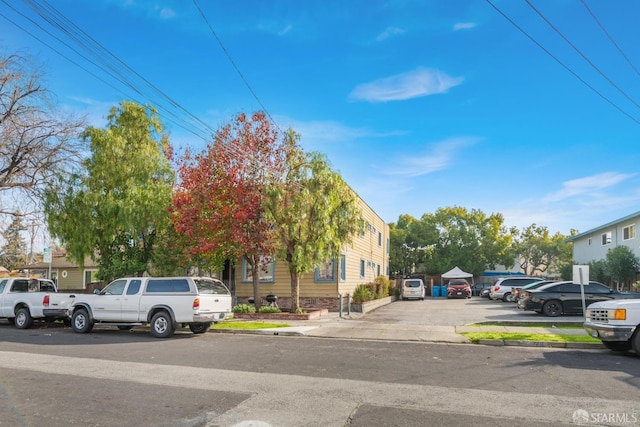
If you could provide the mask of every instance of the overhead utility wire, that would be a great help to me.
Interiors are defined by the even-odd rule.
[[[540,17],[542,19],[561,37],[593,68],[606,80],[624,96],[637,107],[640,108],[640,104],[639,104],[634,100],[623,90],[617,85],[603,72],[585,55],[559,30],[528,0],[524,0]]]
[[[624,52],[619,46],[613,38],[608,32],[585,2],[585,0],[581,0],[582,3],[592,17],[600,28],[622,56],[635,72],[640,76],[640,71],[637,69]]]
[[[185,113],[190,117],[202,125],[212,134],[214,131],[210,126],[187,110],[144,77],[130,67],[119,58],[59,12],[44,0],[42,2],[49,10],[45,10],[45,8],[38,5],[36,1],[30,0],[23,0],[44,19],[81,45],[117,74],[121,77],[120,81],[126,80],[125,84],[135,91],[142,95],[139,89],[128,80],[119,70],[121,68],[140,79],[158,95],[172,106]],[[107,60],[115,60],[115,66],[108,64],[105,60],[105,53]],[[72,36],[77,33],[80,37]]]
[[[40,38],[21,25],[14,21],[4,14],[0,14],[7,21],[62,57],[97,79],[126,97],[130,95],[79,63]],[[69,45],[45,29],[39,24],[27,16],[10,5],[4,0],[0,0],[18,14],[38,28],[70,49],[88,62],[99,68],[97,64],[89,59]],[[194,130],[190,129],[179,123],[169,118],[166,119],[171,122],[200,138],[205,139],[205,137],[197,134]],[[134,98],[134,100],[140,104],[144,103]],[[126,85],[127,84],[111,75],[117,80]]]
[[[24,32],[52,50],[70,62],[123,95],[126,97],[131,96],[115,86],[69,57],[28,30],[12,20],[6,15],[1,15],[9,22]],[[32,19],[10,5],[4,0],[0,0],[16,13],[21,16],[48,35],[62,44],[66,46],[80,57],[98,68],[101,68],[96,63],[50,32],[45,29],[39,24]],[[200,138],[204,140],[208,140],[207,133],[199,134],[195,131],[201,131],[191,125],[192,129],[188,128],[184,119],[180,119],[176,114],[165,108],[165,112],[176,118],[175,120],[168,117],[164,117],[169,121]],[[126,81],[112,74],[107,72],[112,78],[129,87],[137,93],[144,96],[132,83]],[[135,101],[142,105],[144,102],[134,99]],[[78,40],[75,42],[81,44]],[[102,59],[102,63],[106,65]],[[162,116],[161,112],[158,113]]]
[[[193,0],[193,3],[208,27],[210,31],[220,46],[222,50],[250,92],[265,113],[280,132],[282,131],[261,101],[249,83],[240,70],[211,25],[200,7],[197,0]]]
[[[640,125],[640,121],[628,113],[584,80],[575,72],[561,61],[543,46],[500,9],[493,4],[491,0],[486,0],[486,2],[516,28],[541,49],[576,78],[600,97],[620,112],[636,123]]]

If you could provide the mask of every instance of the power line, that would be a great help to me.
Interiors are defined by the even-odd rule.
[[[525,36],[570,73],[582,83],[604,100],[620,112],[636,123],[640,125],[640,121],[624,110],[600,92],[583,79],[579,75],[543,46],[507,15],[490,0],[486,0],[486,2]]]
[[[581,0],[583,5],[595,21],[600,28],[615,47],[625,60],[640,77],[640,72],[633,64],[624,52],[605,28],[585,2],[585,0]]]
[[[199,5],[197,0],[192,0],[196,8],[212,34],[220,46],[222,50],[228,59],[239,76],[261,108],[280,132],[282,131],[268,111],[259,98],[243,74],[240,70],[211,25]]]
[[[540,17],[542,19],[566,42],[593,68],[608,82],[615,88],[624,96],[637,107],[640,108],[640,104],[639,104],[634,100],[623,90],[617,85],[603,72],[579,49],[556,27],[529,1],[531,0],[525,0],[529,7],[533,9]]]

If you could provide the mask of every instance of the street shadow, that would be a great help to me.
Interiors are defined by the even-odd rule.
[[[615,378],[640,390],[640,365],[639,360],[640,356],[631,351],[623,352],[615,352],[608,350],[568,350],[566,351],[546,351],[542,353],[543,358],[533,361],[529,360],[514,363],[512,366],[529,368],[556,366],[568,369],[573,369],[581,371],[605,371],[620,372],[629,376]]]
[[[113,326],[104,326],[96,325],[90,333],[80,334],[75,332],[61,322],[49,323],[37,323],[29,329],[17,329],[11,324],[4,322],[0,324],[0,342],[19,344],[26,344],[48,346],[98,345],[111,344],[121,344],[162,341],[163,339],[153,337],[150,333],[148,326],[138,326],[128,330],[120,330]],[[193,339],[203,334],[194,334],[187,328],[178,328],[173,336],[164,339],[164,340]]]

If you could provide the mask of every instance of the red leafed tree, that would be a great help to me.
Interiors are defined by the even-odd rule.
[[[280,177],[284,168],[284,151],[277,130],[263,112],[256,112],[249,118],[243,113],[239,114],[227,125],[217,131],[212,142],[199,154],[186,153],[179,161],[179,183],[174,194],[172,212],[175,227],[183,242],[185,248],[193,258],[204,260],[212,267],[220,269],[226,260],[234,261],[244,257],[251,268],[253,283],[253,292],[256,308],[260,307],[259,286],[259,265],[274,254],[272,235],[274,228],[266,221],[262,207],[267,184]]]

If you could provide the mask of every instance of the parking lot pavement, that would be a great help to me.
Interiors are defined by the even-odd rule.
[[[495,301],[474,297],[469,299],[428,298],[424,301],[396,301],[363,315],[359,313],[343,313],[342,317],[336,312],[331,312],[319,318],[303,321],[287,321],[292,326],[284,328],[256,330],[248,333],[283,335],[301,335],[315,337],[354,339],[429,342],[454,343],[471,343],[461,332],[522,332],[546,334],[566,334],[587,335],[583,329],[559,329],[555,325],[570,324],[581,325],[583,320],[582,316],[563,316],[555,318],[546,317],[535,313],[518,310],[514,303]],[[494,341],[490,344],[542,346],[547,344],[539,342],[503,342],[499,343]],[[599,348],[600,344],[586,345],[555,343],[548,346],[557,346]],[[531,323],[540,324],[536,327],[522,326]],[[482,325],[490,322],[493,325]]]

